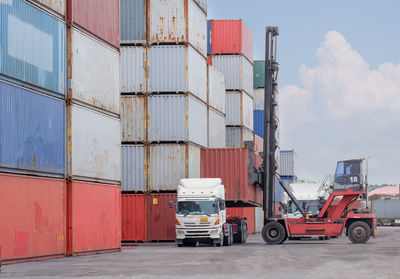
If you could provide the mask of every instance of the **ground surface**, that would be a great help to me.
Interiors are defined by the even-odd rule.
[[[247,244],[241,245],[236,245],[229,247],[211,247],[207,246],[178,248],[171,243],[150,244],[124,248],[121,253],[86,256],[17,264],[3,266],[1,271],[0,278],[74,278],[78,277],[91,278],[275,278],[293,278],[297,279],[306,278],[400,278],[400,227],[378,227],[379,236],[363,245],[353,245],[346,237],[327,241],[312,240],[306,241],[288,241],[278,246],[269,246],[265,245],[259,234],[249,236]]]

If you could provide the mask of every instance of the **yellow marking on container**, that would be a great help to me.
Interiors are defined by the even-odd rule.
[[[158,205],[158,198],[154,198],[152,199],[153,201],[153,205]]]

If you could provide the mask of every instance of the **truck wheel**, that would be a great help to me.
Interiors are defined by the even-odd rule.
[[[240,229],[239,229],[237,234],[234,237],[234,242],[239,243],[245,243],[247,238],[247,227],[246,222],[242,220],[240,223]]]
[[[184,247],[184,244],[177,244],[178,247]]]
[[[284,227],[279,223],[274,221],[271,221],[264,226],[261,233],[263,239],[266,243],[270,245],[274,245],[283,243],[284,240],[285,242],[286,234]]]
[[[366,243],[369,239],[371,234],[371,230],[368,224],[363,221],[356,221],[350,225],[348,233],[348,237],[352,243],[357,244],[362,244]]]
[[[230,226],[229,233],[229,241],[228,246],[232,246],[233,242],[233,228],[234,227]]]
[[[216,245],[218,247],[222,247],[224,243],[224,234],[222,231],[221,234],[218,244],[217,242]]]

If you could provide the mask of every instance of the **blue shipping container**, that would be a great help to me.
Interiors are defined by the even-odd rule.
[[[65,95],[66,56],[65,24],[56,18],[25,2],[20,0],[15,1],[0,1],[0,74],[16,80],[28,83],[31,85],[40,87],[59,94]]]
[[[31,172],[43,174],[55,174],[60,175],[64,174],[64,161],[65,117],[64,102],[55,98],[36,93],[8,83],[0,81],[0,169],[11,171]]]
[[[211,45],[211,29],[212,21],[208,20],[210,21],[207,21],[207,54],[210,55],[212,54]]]
[[[254,133],[258,136],[262,138],[264,137],[264,110],[254,110]]]

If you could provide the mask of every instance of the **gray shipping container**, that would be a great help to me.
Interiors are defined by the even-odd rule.
[[[138,46],[121,46],[120,51],[120,91],[123,93],[144,93],[147,91],[146,84],[146,75],[147,48]]]
[[[281,150],[280,153],[280,168],[279,168],[281,177],[282,176],[295,176],[294,161],[294,157],[295,155],[294,150]]]
[[[43,6],[45,9],[49,9],[63,16],[65,16],[66,2],[65,0],[27,0],[33,3],[38,4],[39,2],[39,6]]]
[[[146,160],[146,151],[144,145],[122,145],[122,176],[121,191],[127,191],[142,192],[146,191],[146,168],[145,164]]]
[[[382,219],[400,219],[400,199],[378,199],[372,201],[372,209],[373,213],[375,213],[377,218]]]
[[[225,75],[226,79],[226,90],[243,90],[251,96],[253,96],[253,65],[242,55],[213,55],[212,60],[213,66],[220,72]]]
[[[206,147],[207,145],[207,105],[190,94],[188,95],[152,95],[148,97],[148,114],[149,118],[148,137],[149,142],[160,142],[165,141],[169,142],[174,141],[188,141]]]
[[[200,148],[190,144],[156,144],[149,146],[149,167],[148,171],[149,181],[148,190],[153,191],[177,190],[177,186],[181,178],[200,178]]]
[[[253,92],[254,110],[264,110],[264,101],[265,89],[263,88],[254,88]]]
[[[262,231],[264,224],[264,215],[263,208],[261,207],[255,207],[255,233],[260,233]]]
[[[254,125],[253,102],[253,99],[242,91],[226,91],[226,125],[237,126],[244,126],[253,131]]]
[[[149,48],[148,59],[148,92],[189,92],[196,96],[205,102],[207,101],[207,66],[206,59],[202,56],[191,46],[171,45],[164,46],[153,46]]]
[[[247,141],[253,141],[253,132],[248,129],[244,127],[226,127],[226,147],[244,147],[244,142]]]
[[[224,75],[216,70],[213,66],[209,65],[208,66],[207,80],[208,88],[208,105],[221,112],[225,114],[225,83],[226,83]]]
[[[142,95],[137,95],[133,96],[121,96],[121,138],[122,142],[145,142],[146,138],[146,120],[146,107],[147,97]]]
[[[226,135],[225,128],[226,122],[225,115],[214,109],[210,107],[208,109],[208,147],[211,148],[222,148],[226,147]]]
[[[120,43],[146,43],[146,0],[120,0]]]

